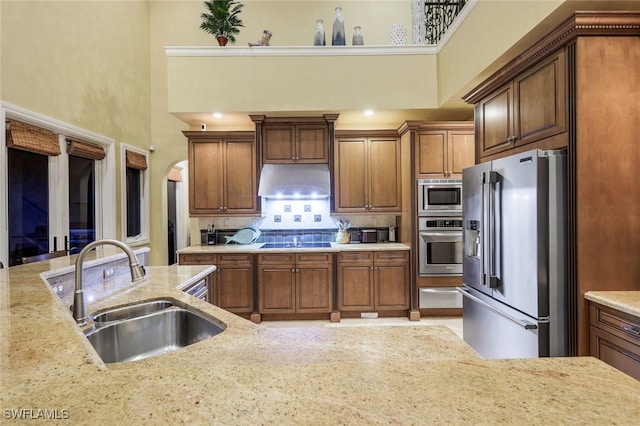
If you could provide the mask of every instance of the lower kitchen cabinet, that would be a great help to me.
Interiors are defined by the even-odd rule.
[[[337,270],[338,306],[338,311],[358,311],[362,312],[371,311],[402,310],[409,309],[409,253],[405,251],[374,251],[372,252],[342,252],[338,254]]]
[[[192,265],[213,264],[217,266],[216,272],[212,275],[210,300],[212,304],[236,314],[246,317],[252,313],[254,309],[253,262],[251,254],[221,254],[199,253],[197,254],[180,254],[179,261],[181,265]]]
[[[636,379],[640,380],[640,318],[625,313],[605,306],[590,302],[590,354],[595,357]]]
[[[327,253],[266,253],[258,255],[258,313],[263,314],[325,313],[331,312],[332,308],[333,269],[331,254]]]

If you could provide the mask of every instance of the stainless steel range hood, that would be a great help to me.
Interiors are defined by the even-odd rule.
[[[330,178],[329,169],[327,164],[265,164],[262,169],[259,184],[258,195],[267,198],[326,198],[330,196]]]

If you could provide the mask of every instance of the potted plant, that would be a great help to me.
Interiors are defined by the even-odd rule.
[[[240,27],[244,26],[242,21],[239,16],[244,5],[234,0],[211,0],[203,2],[209,13],[201,13],[202,22],[200,28],[204,31],[216,37],[220,46],[226,45],[228,41],[235,42],[235,35],[240,32]]]

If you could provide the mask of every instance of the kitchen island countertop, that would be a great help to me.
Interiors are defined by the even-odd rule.
[[[228,329],[215,337],[162,356],[129,363],[103,364],[58,298],[39,275],[62,263],[41,262],[0,270],[0,406],[3,420],[50,415],[78,424],[173,424],[177,423],[214,424],[493,424],[636,424],[640,414],[640,383],[592,357],[519,360],[483,360],[447,328],[438,326],[338,327],[333,326],[270,328],[252,323],[178,291],[179,284],[213,270],[211,266],[150,267],[147,279],[87,306],[89,312],[100,308],[160,297],[175,298],[225,323]]]

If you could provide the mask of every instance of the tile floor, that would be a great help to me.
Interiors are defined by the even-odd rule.
[[[313,326],[322,327],[360,327],[383,326],[416,326],[443,325],[448,327],[462,339],[462,317],[431,317],[421,318],[420,321],[410,321],[405,317],[394,317],[390,318],[377,318],[373,319],[363,318],[349,318],[343,319],[338,323],[332,323],[327,320],[286,321],[263,321],[261,324],[266,327],[284,328],[289,327],[309,327]]]

